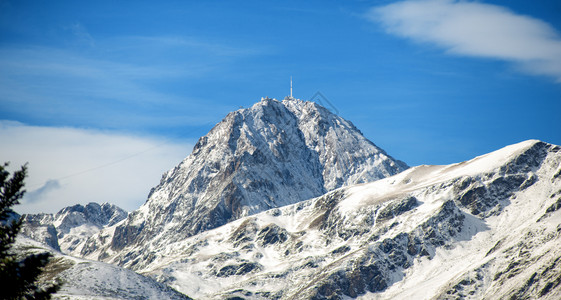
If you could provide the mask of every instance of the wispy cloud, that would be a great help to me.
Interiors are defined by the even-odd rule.
[[[92,47],[95,46],[95,41],[94,39],[87,30],[81,23],[77,22],[76,22],[67,27],[66,25],[65,29],[70,31],[75,38],[77,42],[85,44]]]
[[[367,13],[367,18],[374,22],[382,24],[389,33],[421,42],[433,43],[445,49],[449,54],[497,59],[514,63],[520,70],[531,74],[552,76],[561,83],[561,38],[554,28],[541,20],[528,16],[518,14],[504,7],[477,2],[448,0],[423,0],[421,1],[404,1],[374,8]]]
[[[187,126],[207,124],[211,120],[216,120],[220,115],[218,105],[225,112],[224,104],[211,104],[199,91],[191,87],[200,83],[209,84],[235,69],[239,62],[249,56],[260,55],[266,52],[265,48],[216,41],[203,37],[176,36],[172,35],[95,37],[82,23],[77,22],[64,26],[55,35],[61,41],[50,44],[16,43],[3,43],[0,47],[0,119],[18,119],[17,116],[24,116],[35,123],[111,128],[144,129],[148,127],[166,130],[169,123],[177,120],[176,126]]]
[[[2,78],[16,78],[26,80],[21,83],[33,87],[41,87],[41,82],[50,85],[49,91],[59,88],[67,93],[77,93],[106,98],[112,98],[118,101],[126,101],[133,98],[137,101],[157,101],[165,95],[149,90],[136,80],[200,76],[204,70],[196,67],[185,69],[175,68],[170,66],[116,62],[104,59],[89,58],[68,50],[45,47],[31,46],[0,47],[0,68],[3,72]],[[68,84],[71,79],[73,84]]]
[[[170,91],[158,84],[166,81],[195,80],[207,76],[217,68],[212,65],[206,65],[204,61],[196,62],[183,62],[186,66],[163,63],[148,63],[126,62],[102,58],[90,57],[70,50],[35,46],[0,46],[0,107],[2,111],[0,118],[10,118],[15,115],[25,115],[34,119],[49,121],[55,119],[57,124],[71,124],[81,126],[110,127],[133,127],[161,126],[169,123],[174,117],[173,112],[186,111],[197,111],[197,114],[182,116],[181,125],[189,124],[200,125],[215,119],[215,108],[196,96]],[[169,114],[158,118],[154,111],[171,108]]]
[[[100,202],[110,202],[129,210],[137,209],[145,200],[150,188],[157,184],[162,173],[173,167],[189,154],[192,148],[192,143],[167,142],[161,139],[153,137],[120,134],[103,131],[72,128],[30,126],[15,122],[0,121],[0,140],[5,141],[0,148],[0,157],[3,161],[10,161],[10,168],[16,169],[28,161],[29,176],[26,182],[27,193],[22,202],[16,209],[19,213],[55,212],[63,207],[77,203]]]
[[[41,187],[26,193],[25,195],[27,204],[28,203],[36,203],[42,199],[46,198],[46,194],[57,189],[61,188],[61,186],[58,180],[54,180],[50,179],[52,180],[47,180]]]
[[[246,45],[242,47],[223,43],[210,41],[198,38],[183,36],[177,36],[170,35],[166,36],[133,36],[117,38],[114,42],[118,45],[134,45],[135,47],[164,48],[170,49],[174,48],[193,53],[211,55],[216,59],[217,56],[230,57],[240,57],[252,55],[269,54],[273,51],[271,48],[260,45]]]

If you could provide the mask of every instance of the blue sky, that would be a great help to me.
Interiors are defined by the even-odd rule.
[[[294,77],[294,96],[307,101],[319,90],[343,117],[353,122],[369,139],[395,157],[413,166],[421,164],[447,164],[462,161],[526,139],[538,139],[561,145],[561,1],[307,1],[182,1],[159,3],[136,1],[0,1],[0,138],[11,137],[11,146],[3,145],[0,154],[15,164],[30,161],[29,195],[21,211],[56,210],[67,204],[91,201],[118,203],[130,210],[140,205],[151,187],[156,185],[162,172],[172,167],[191,152],[192,144],[230,111],[251,105],[264,96],[281,99],[288,94],[290,76]],[[104,178],[105,195],[91,182]],[[129,175],[138,181],[118,182]],[[93,189],[86,198],[79,193],[86,189]],[[72,187],[75,193],[60,194]]]

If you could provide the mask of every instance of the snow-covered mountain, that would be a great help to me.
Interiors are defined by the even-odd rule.
[[[83,222],[74,212],[84,213],[85,208],[63,210],[66,217],[39,215],[28,220],[37,240],[56,245],[72,254],[123,266],[197,299],[495,299],[561,299],[561,147],[536,140],[525,141],[461,163],[442,166],[423,165],[408,169],[405,164],[392,158],[365,138],[351,123],[312,103],[291,99],[283,101],[264,99],[252,107],[232,112],[197,143],[191,155],[163,176],[159,185],[153,188],[145,204],[127,216],[92,218],[103,222]],[[69,273],[68,280],[81,275],[94,278],[105,268],[96,265]],[[129,287],[144,279],[115,267]],[[76,229],[87,223],[96,223],[95,230]]]
[[[24,236],[19,236],[15,245],[16,251],[24,255],[48,252],[54,255],[39,278],[40,283],[50,284],[57,280],[63,283],[60,291],[53,295],[53,299],[104,299],[108,300],[127,299],[156,299],[185,300],[192,299],[169,287],[150,278],[138,274],[132,271],[116,266],[99,262],[86,260],[66,255]]]
[[[391,177],[369,183],[340,188],[317,198],[247,216],[222,226],[173,243],[145,249],[135,261],[124,264],[143,274],[149,275],[197,299],[225,299],[231,297],[258,299],[341,299],[345,297],[375,299],[560,299],[561,292],[561,147],[533,140],[510,146],[465,162],[443,166],[418,166]]]
[[[131,213],[123,223],[103,231],[88,241],[80,254],[85,256],[128,266],[140,263],[139,259],[149,259],[143,255],[168,244],[220,226],[237,219],[269,209],[288,205],[319,196],[333,189],[358,183],[369,182],[396,174],[408,168],[406,164],[391,157],[367,139],[349,122],[314,103],[291,99],[282,101],[266,98],[251,107],[231,112],[205,136],[200,139],[191,154],[175,168],[164,174],[159,185],[152,189],[146,203],[139,209]]]
[[[64,208],[55,214],[28,214],[23,216],[24,221],[21,233],[35,240],[42,242],[59,251],[69,254],[77,255],[87,239],[101,230],[106,227],[112,226],[123,220],[127,217],[128,212],[112,204],[104,203],[100,205],[92,202],[84,206],[79,204]]]

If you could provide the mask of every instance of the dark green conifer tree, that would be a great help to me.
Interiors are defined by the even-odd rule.
[[[11,249],[14,244],[22,223],[22,218],[13,218],[16,216],[11,207],[19,203],[25,192],[24,187],[24,180],[27,174],[27,165],[22,166],[19,171],[15,171],[11,177],[6,168],[9,164],[5,163],[4,165],[0,165],[0,299],[50,299],[52,294],[60,288],[59,284],[42,287],[37,284],[37,280],[43,269],[47,264],[51,255],[50,253],[33,254],[22,258],[17,256]]]

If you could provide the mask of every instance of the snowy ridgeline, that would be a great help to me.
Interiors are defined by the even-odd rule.
[[[383,299],[452,299],[461,298],[478,299],[533,298],[558,299],[561,295],[561,147],[535,141],[526,141],[462,163],[445,166],[419,166],[379,181],[339,189],[317,198],[250,216],[178,242],[162,245],[150,243],[138,253],[135,261],[115,261],[169,285],[196,299],[223,299],[234,296],[252,299],[339,299],[344,296]]]
[[[54,249],[68,254],[79,255],[81,249],[88,238],[97,233],[104,228],[112,226],[123,220],[127,217],[128,213],[124,210],[112,204],[104,203],[100,205],[96,203],[90,203],[85,206],[79,204],[64,208],[55,214],[28,214],[23,216],[24,221],[21,234],[43,243]]]

